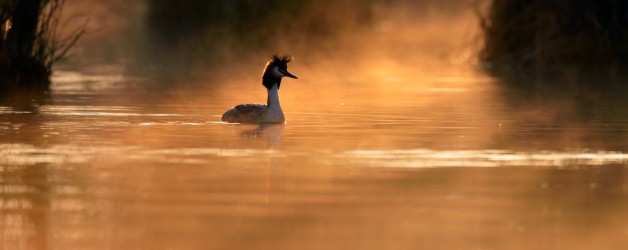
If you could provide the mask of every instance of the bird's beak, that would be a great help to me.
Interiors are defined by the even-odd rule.
[[[287,71],[288,70],[279,69],[279,70],[283,75],[291,78],[298,79],[297,76],[294,75]]]

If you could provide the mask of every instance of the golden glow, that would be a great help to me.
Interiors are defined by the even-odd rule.
[[[431,249],[621,249],[626,247],[628,196],[625,110],[620,101],[610,109],[594,100],[584,103],[601,105],[582,114],[576,104],[562,100],[518,100],[491,79],[474,71],[475,20],[471,9],[444,12],[428,8],[405,8],[381,5],[371,26],[308,43],[306,36],[276,41],[277,46],[232,57],[232,53],[260,45],[227,43],[219,56],[202,59],[199,65],[185,61],[201,51],[189,51],[185,40],[180,51],[156,51],[175,54],[163,59],[148,46],[162,41],[123,40],[115,31],[145,24],[122,14],[103,14],[93,26],[114,26],[86,38],[76,64],[55,71],[49,101],[23,108],[10,102],[0,103],[0,249],[133,249],[301,249]],[[219,121],[221,113],[239,103],[266,103],[266,90],[260,85],[260,71],[269,55],[288,51],[296,58],[288,67],[299,79],[284,79],[279,94],[287,121],[286,125],[226,124]],[[75,1],[68,14],[92,8],[96,16],[129,2],[129,13],[142,1],[115,1],[111,6],[102,1]],[[152,68],[152,60],[165,60],[161,66]],[[459,1],[438,1],[446,5],[459,6]],[[90,52],[100,56],[93,63]]]
[[[6,20],[2,26],[2,34],[5,36],[2,38],[6,40],[7,38],[8,33],[12,26],[12,24],[10,20]]]

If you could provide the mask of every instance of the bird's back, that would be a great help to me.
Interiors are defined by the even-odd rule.
[[[241,104],[225,112],[222,116],[221,120],[225,122],[236,123],[259,122],[264,122],[263,116],[265,111],[267,110],[267,105],[257,104]]]

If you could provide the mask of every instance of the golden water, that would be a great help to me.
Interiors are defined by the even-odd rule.
[[[1,105],[0,114],[0,249],[621,249],[628,244],[628,172],[628,111],[624,100],[591,102],[586,113],[573,101],[513,96],[489,79],[481,76],[413,78],[342,78],[322,84],[294,69],[300,80],[284,80],[280,94],[288,123],[281,125],[237,125],[218,122],[223,111],[238,103],[265,100],[263,87],[253,82],[237,91],[225,84],[201,90],[178,89],[159,94],[133,88],[137,79],[61,72],[55,76],[50,100],[40,105]]]

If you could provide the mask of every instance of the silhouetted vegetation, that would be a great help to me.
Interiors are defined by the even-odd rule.
[[[49,85],[49,79],[53,63],[60,60],[85,31],[84,27],[79,28],[67,37],[59,40],[56,33],[59,26],[59,15],[65,0],[1,0],[0,8],[0,89],[6,90],[23,89],[46,89]]]
[[[553,0],[494,0],[487,15],[481,17],[481,24],[484,30],[485,42],[481,57],[487,70],[491,73],[510,82],[526,84],[539,81],[558,85],[566,79],[570,82],[575,79],[583,79],[578,84],[602,85],[620,82],[615,79],[625,77],[628,72],[628,1]]]
[[[178,38],[188,40],[201,36],[208,35],[212,38],[227,35],[236,35],[238,39],[233,39],[228,42],[246,41],[253,38],[256,45],[264,46],[274,39],[299,36],[306,36],[311,39],[339,34],[347,30],[355,29],[364,23],[368,23],[371,18],[371,0],[323,1],[308,0],[300,1],[278,0],[257,1],[243,0],[221,1],[188,1],[183,4],[175,0],[148,0],[148,26],[154,35],[158,35],[158,42],[178,42]]]
[[[214,69],[223,65],[228,65],[243,58],[259,56],[263,60],[272,53],[283,53],[308,50],[317,52],[334,51],[342,35],[349,34],[369,26],[372,21],[373,0],[320,1],[316,0],[305,0],[301,1],[279,0],[256,1],[246,0],[219,1],[215,0],[197,1],[155,0],[147,0],[146,27],[149,40],[138,50],[143,56],[136,71],[147,70],[146,64],[151,64],[150,73],[164,85],[179,84],[182,77],[206,77],[209,64]]]

